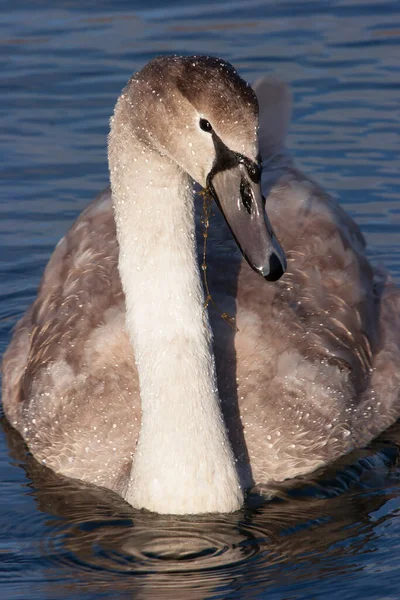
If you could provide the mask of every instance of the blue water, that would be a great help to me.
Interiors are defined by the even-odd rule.
[[[144,2],[59,0],[55,2],[1,2],[1,134],[0,143],[2,194],[0,202],[0,352],[5,351],[12,327],[34,297],[44,267],[55,244],[89,200],[107,184],[106,139],[109,118],[118,93],[131,74],[156,54],[215,54],[231,61],[248,81],[270,71],[289,82],[294,94],[294,115],[288,143],[300,166],[340,199],[367,236],[372,261],[385,264],[396,281],[400,284],[400,135],[400,3],[395,0],[321,0],[205,2],[148,0]],[[209,519],[177,519],[138,514],[111,493],[57,478],[30,458],[20,439],[4,423],[0,443],[0,597],[8,599],[180,598],[335,599],[396,599],[400,597],[400,470],[397,466],[399,427],[395,427],[367,450],[358,452],[291,490],[280,489],[280,499],[263,505],[254,497],[239,515]]]

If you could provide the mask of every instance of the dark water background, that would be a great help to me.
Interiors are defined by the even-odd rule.
[[[400,284],[399,124],[400,120],[400,2],[387,0],[215,1],[172,1],[9,1],[0,3],[1,127],[0,150],[1,195],[0,208],[0,352],[4,352],[13,325],[33,299],[44,267],[55,244],[88,201],[108,182],[105,146],[109,118],[118,93],[131,74],[157,53],[209,53],[230,60],[249,81],[270,70],[290,83],[294,93],[294,118],[288,142],[301,167],[341,199],[367,236],[372,260],[385,265]],[[261,506],[254,497],[240,514],[210,519],[176,519],[136,513],[110,493],[55,478],[27,455],[23,444],[5,425],[0,441],[0,597],[6,599],[182,598],[333,599],[400,599],[400,470],[397,466],[398,426],[365,451],[356,453],[293,490],[279,492],[280,499]]]

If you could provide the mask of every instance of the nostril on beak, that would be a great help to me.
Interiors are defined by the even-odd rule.
[[[264,275],[265,279],[269,281],[276,281],[285,273],[285,267],[276,253],[272,253],[269,260],[269,273],[266,275]]]

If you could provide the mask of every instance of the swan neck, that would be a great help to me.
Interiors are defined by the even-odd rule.
[[[212,348],[212,337],[207,315],[204,309],[204,298],[199,271],[195,243],[193,184],[188,175],[168,159],[136,142],[122,144],[116,154],[110,134],[110,170],[118,239],[120,247],[119,268],[126,299],[126,324],[134,350],[139,377],[142,408],[142,422],[126,498],[133,506],[161,513],[181,514],[215,512],[230,512],[239,508],[244,500],[220,407]]]

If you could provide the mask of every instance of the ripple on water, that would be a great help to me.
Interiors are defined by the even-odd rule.
[[[57,588],[69,598],[78,597],[82,589],[96,597],[107,590],[107,599],[135,592],[135,598],[192,598],[221,597],[238,582],[238,590],[245,585],[247,598],[261,589],[272,589],[284,580],[290,586],[312,581],[334,578],[338,568],[344,573],[353,573],[356,558],[368,550],[368,541],[375,524],[368,515],[381,514],[382,522],[388,516],[385,507],[398,492],[398,477],[393,470],[398,452],[395,441],[400,438],[400,429],[396,428],[383,439],[366,450],[358,451],[313,476],[277,486],[275,500],[265,501],[257,492],[250,495],[244,509],[232,515],[202,516],[194,518],[157,515],[134,510],[115,494],[103,489],[59,477],[28,456],[22,464],[35,488],[24,497],[29,502],[36,501],[39,511],[33,512],[17,506],[9,509],[10,525],[5,537],[14,540],[15,552],[11,543],[0,564],[0,579],[10,584],[28,576],[34,581],[44,578],[54,594]],[[23,442],[16,433],[10,446],[21,457]]]

